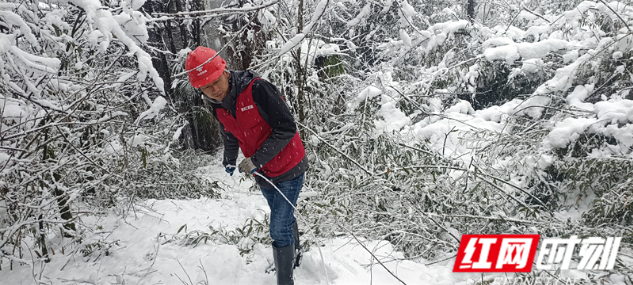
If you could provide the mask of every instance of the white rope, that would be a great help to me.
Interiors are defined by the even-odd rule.
[[[403,284],[405,285],[407,284],[403,281],[392,272],[366,247],[362,243],[351,231],[346,228],[339,225],[339,226],[354,238],[359,244],[389,273],[395,278]],[[253,173],[257,175],[273,186],[284,198],[295,210],[299,217],[307,224],[307,220],[302,216],[296,208],[282,192],[269,180],[261,174],[257,172]],[[317,247],[319,251],[322,261],[323,269],[325,273],[326,277],[326,281],[328,285],[329,285],[329,279],[325,265],[324,259],[320,247]]]
[[[284,198],[293,208],[296,211],[294,211],[301,219],[305,224],[307,224],[307,220],[303,217],[290,200],[269,180],[263,175],[257,172],[253,173],[255,174],[262,178],[263,179],[275,188]],[[329,284],[329,279],[324,260],[320,246],[317,247],[322,261],[323,270],[325,274],[326,280],[326,284],[330,285]],[[314,237],[318,240],[316,236]]]

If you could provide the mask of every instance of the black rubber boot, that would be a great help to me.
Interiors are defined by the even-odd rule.
[[[296,220],[292,225],[294,237],[294,254],[295,252],[294,259],[294,264],[293,268],[295,268],[299,267],[301,262],[302,256],[302,249],[300,244],[298,226]]]
[[[282,248],[277,248],[273,243],[273,253],[274,261],[276,269],[277,277],[277,285],[294,285],[293,274],[294,252],[294,245],[290,245]]]

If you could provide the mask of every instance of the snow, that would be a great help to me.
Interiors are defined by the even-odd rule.
[[[23,107],[19,104],[16,102],[8,100],[4,97],[0,97],[0,111],[2,111],[2,117],[6,119],[12,119],[12,120],[17,122],[18,121],[27,114]]]
[[[327,44],[322,41],[320,41],[321,45],[318,48],[315,53],[315,57],[327,55],[331,55],[340,53],[340,47],[336,44]]]
[[[525,32],[524,37],[526,37],[530,35],[534,36],[534,38],[538,40],[539,39],[541,34],[544,34],[549,32],[551,27],[549,26],[551,25],[545,25],[541,26],[533,26],[529,27],[527,31]]]
[[[371,4],[369,3],[367,3],[361,10],[357,16],[346,24],[347,28],[352,27],[357,25],[370,13],[371,9]]]
[[[295,44],[300,45],[301,47],[301,62],[307,62],[309,66],[313,65],[316,58],[323,56],[337,55],[340,54],[340,47],[334,43],[327,43],[322,40],[312,38],[305,40],[303,34],[298,34],[297,36],[284,44],[280,50],[279,54],[282,55],[281,62],[290,62],[294,60],[290,54],[284,54],[291,49],[296,48]],[[273,49],[277,46],[277,41],[269,41],[265,44]]]
[[[498,47],[486,49],[484,53],[484,57],[489,61],[500,60],[504,60],[510,65],[520,58],[517,45],[506,45]]]
[[[628,124],[620,128],[618,125],[609,125],[601,132],[606,136],[610,136],[616,139],[618,143],[617,148],[618,146],[620,154],[626,154],[633,145],[633,124]]]
[[[128,13],[122,13],[118,15],[114,15],[113,17],[118,23],[129,37],[134,40],[136,44],[141,44],[147,41],[149,38],[148,32],[145,26],[146,21],[144,15],[137,11],[128,11]]]
[[[14,35],[12,35],[0,34],[0,52],[5,53],[9,51],[12,45],[12,43],[14,40]]]
[[[277,18],[267,9],[263,9],[262,11],[263,17],[260,18],[265,25],[272,26],[277,22]]]
[[[161,96],[158,96],[153,102],[149,109],[145,111],[140,114],[137,120],[137,124],[140,120],[144,120],[151,119],[157,116],[162,109],[166,106],[167,102],[165,98]]]
[[[367,99],[371,99],[378,95],[382,94],[382,90],[374,86],[372,86],[370,85],[362,90],[359,94],[357,98],[357,101],[363,101]]]
[[[522,66],[521,70],[527,73],[535,73],[540,71],[544,65],[544,61],[539,58],[535,58],[537,59],[530,59],[524,60]]]
[[[402,40],[405,47],[407,48],[411,48],[411,39],[410,37],[404,29],[400,29],[399,33],[400,35],[401,40]]]
[[[464,29],[469,25],[469,21],[465,20],[458,20],[460,21],[455,21],[440,23],[438,23],[429,28],[428,30],[437,31],[441,31],[441,33],[449,34],[450,33],[454,33],[460,30],[460,29]]]
[[[383,8],[380,13],[382,14],[387,13],[390,9],[393,3],[393,0],[384,0],[380,2],[385,2],[382,4],[384,4]]]
[[[184,124],[184,125],[178,128],[174,134],[172,138],[172,141],[178,141],[178,140],[181,135],[182,131],[186,126],[188,124]]]
[[[34,100],[35,102],[44,107],[54,110],[62,112],[64,112],[64,110],[52,102],[48,100],[42,99],[38,99],[40,100]]]
[[[633,123],[633,100],[611,100],[609,101],[604,101],[598,102],[594,104],[594,110],[598,117],[602,120],[607,120],[614,124],[622,123],[620,124],[629,123]]]
[[[99,42],[103,40],[104,36],[102,32],[98,30],[93,30],[88,37],[88,42],[94,46],[96,46],[100,43]]]
[[[448,8],[444,8],[443,10],[442,8],[442,13],[448,15],[453,16],[457,18],[459,17],[457,13],[452,9]]]
[[[579,53],[578,55],[578,50],[573,50],[563,55],[563,59],[564,63],[567,63],[572,62],[578,59]]]
[[[517,19],[521,19],[529,21],[532,21],[537,19],[539,18],[535,15],[525,10],[522,10],[517,17]]]
[[[505,24],[490,28],[463,20],[431,24],[427,17],[412,18],[418,13],[406,0],[394,3],[390,0],[363,2],[352,0],[335,2],[337,12],[350,21],[344,22],[351,35],[366,28],[365,22],[376,5],[381,5],[383,14],[394,4],[399,6],[400,27],[391,27],[383,51],[386,56],[376,60],[384,63],[382,67],[349,65],[354,82],[339,87],[351,107],[370,100],[378,106],[372,135],[396,135],[412,144],[421,143],[448,158],[468,163],[473,153],[498,144],[497,138],[531,139],[531,133],[540,132],[545,136],[538,150],[523,157],[515,157],[511,146],[493,154],[508,157],[491,159],[491,170],[512,172],[508,180],[526,189],[529,182],[517,178],[522,170],[540,172],[563,161],[551,151],[567,147],[583,135],[605,136],[610,142],[589,151],[588,158],[633,157],[633,100],[623,99],[629,91],[619,78],[616,87],[625,91],[603,95],[601,102],[595,103],[593,93],[600,84],[594,77],[579,82],[576,74],[589,68],[602,68],[601,64],[615,64],[615,75],[629,79],[627,68],[631,39],[625,27],[616,32],[622,35],[605,34],[594,25],[597,12],[609,15],[615,24],[620,21],[608,7],[618,11],[628,22],[633,14],[631,8],[616,1],[607,4],[585,1],[559,18],[543,14],[552,24],[526,11],[521,11],[515,23],[526,30]],[[82,223],[94,226],[82,245],[98,243],[113,245],[108,256],[57,253],[50,264],[37,264],[35,270],[28,265],[17,265],[15,270],[2,272],[1,284],[32,284],[32,272],[41,272],[42,284],[88,283],[95,284],[180,284],[179,279],[191,279],[189,283],[232,284],[274,284],[274,275],[262,273],[272,262],[270,245],[244,240],[237,242],[211,240],[196,247],[181,244],[185,235],[197,231],[235,232],[251,220],[262,221],[270,210],[250,180],[227,176],[220,164],[221,158],[216,157],[197,171],[206,178],[219,184],[223,190],[221,199],[146,200],[125,220],[113,214],[87,217]],[[4,11],[0,15],[12,28],[13,34],[0,34],[0,51],[10,64],[0,60],[0,75],[11,93],[27,96],[34,93],[28,100],[0,97],[3,120],[2,131],[19,122],[35,125],[45,112],[32,109],[33,103],[63,112],[64,107],[57,97],[38,97],[41,91],[70,91],[84,88],[83,83],[46,77],[43,83],[36,82],[45,73],[56,74],[60,65],[59,60],[29,44],[35,39],[33,33],[63,45],[75,39],[59,37],[49,30],[34,30],[40,22],[67,30],[72,29],[63,19],[69,16],[42,3],[46,8],[42,21],[25,22],[16,13]],[[119,87],[135,75],[140,81],[150,76],[158,88],[163,88],[148,54],[140,48],[147,38],[147,20],[138,10],[146,0],[111,1],[111,9],[102,6],[99,0],[69,0],[85,13],[88,30],[81,40],[105,52],[112,40],[122,41],[138,62],[139,72],[121,72],[115,76],[117,82],[105,87]],[[350,236],[342,235],[337,238],[319,240],[331,284],[396,284],[396,280],[387,272]],[[513,64],[512,75],[550,76],[530,97],[475,111],[469,102],[451,97],[460,91],[476,97],[478,79],[487,75],[490,60]],[[473,284],[471,276],[451,273],[453,259],[427,266],[428,260],[407,260],[386,240],[362,240],[387,266],[408,284]],[[302,61],[311,64],[317,56],[341,55],[357,49],[352,40],[342,38],[318,39],[313,30],[328,6],[329,0],[319,0],[308,24],[300,31],[282,31],[287,35],[298,33],[283,45],[279,38],[267,42],[267,49],[279,49],[281,67],[291,59],[288,52],[301,44]],[[303,266],[296,271],[297,284],[326,284],[321,257],[316,246],[306,253]],[[104,153],[121,153],[125,146],[139,147],[156,137],[141,134],[119,137],[115,129],[101,129],[110,142],[102,145]],[[595,197],[583,198],[570,208],[553,213],[557,219],[580,221]],[[157,117],[168,102],[162,96],[150,101],[149,91],[141,96],[150,107],[137,117],[137,122]],[[466,28],[472,37],[466,55],[451,44],[453,33]],[[344,172],[353,177],[353,172],[318,160],[313,165],[326,178],[334,172]],[[415,62],[417,54],[433,51],[436,59],[444,58],[438,66],[422,66]],[[88,124],[100,123],[128,113],[97,110]],[[272,25],[286,21],[272,8],[261,10],[263,24]],[[413,111],[400,109],[405,100],[395,88],[412,97],[423,106]],[[333,127],[322,132],[336,135],[357,127],[356,122],[343,120],[345,127]],[[0,3],[0,9],[17,9],[25,18],[38,16],[24,6]],[[402,66],[388,56],[406,54],[412,59],[410,69],[396,70]],[[514,130],[516,116],[528,116],[526,124],[524,130]],[[6,162],[14,152],[0,149],[0,163]],[[311,134],[305,142],[318,147],[323,141]],[[378,36],[371,33],[364,39],[372,49]],[[87,58],[81,58],[74,68],[88,70]],[[36,75],[22,81],[21,77],[22,67]],[[560,64],[564,65],[552,76],[544,70]],[[51,238],[55,247],[71,243],[59,238]],[[443,8],[443,15],[460,16],[451,8]],[[171,136],[172,141],[178,140],[186,123]],[[552,118],[541,116],[553,101],[552,110]],[[508,170],[518,158],[521,170]],[[302,196],[318,197],[319,192],[305,191]],[[162,159],[172,159],[166,146]],[[184,58],[190,49],[182,49],[177,55]],[[435,84],[444,85],[444,76],[450,81],[439,91]],[[453,172],[449,175],[457,180],[463,172]],[[430,27],[420,32],[415,26],[420,24]],[[445,223],[446,228],[456,235],[461,234]],[[472,53],[483,55],[462,61]],[[472,142],[472,134],[483,137]],[[362,71],[362,78],[356,78],[356,71]],[[175,79],[174,86],[186,79]],[[304,238],[315,240],[309,232]],[[312,86],[311,76],[306,84]]]
[[[462,29],[466,29],[469,24],[469,22],[465,20],[459,20],[457,21],[452,21],[437,23],[431,26],[427,30],[419,32],[423,37],[422,41],[426,41],[428,38],[428,42],[424,48],[427,53],[439,46],[443,45],[446,39],[450,37],[456,32]],[[407,27],[410,24],[406,23]]]
[[[122,86],[125,81],[126,81],[134,75],[137,73],[135,72],[131,72],[123,74],[116,80],[118,82],[114,84],[112,85],[116,87]]]
[[[400,134],[405,138],[409,139],[411,143],[423,142],[432,149],[452,157],[458,157],[466,163],[468,163],[470,156],[470,150],[461,145],[459,137],[470,131],[480,129],[495,132],[502,132],[504,129],[504,121],[509,115],[516,112],[516,107],[520,105],[522,101],[517,99],[500,106],[495,106],[481,110],[474,111],[469,102],[462,100],[457,101],[455,104],[444,111],[443,116],[430,116],[414,124],[408,124],[401,128]],[[441,100],[437,98],[438,102],[433,103],[429,106],[432,112],[438,112],[441,105]],[[394,123],[402,123],[394,119]],[[399,127],[398,124],[393,127]]]
[[[143,6],[146,1],[147,0],[132,0],[131,5],[131,6],[133,10],[137,10]]]
[[[482,48],[486,49],[491,47],[495,47],[509,45],[516,43],[510,38],[504,37],[495,37],[487,40],[482,43]]]
[[[192,51],[191,49],[187,47],[187,48],[182,49],[177,52],[177,56],[180,57],[185,57],[189,54],[188,53]]]
[[[492,106],[488,108],[480,110],[475,111],[475,116],[483,119],[487,121],[491,121],[499,123],[501,122],[503,116],[507,114],[512,114],[515,108],[520,105],[522,101],[518,99],[515,99],[511,101],[504,104],[500,106]]]
[[[521,43],[517,44],[518,50],[522,58],[527,59],[538,58],[542,58],[551,52],[567,48],[568,43],[563,40],[551,39],[547,39],[542,41],[533,43]]]
[[[374,122],[376,127],[376,131],[374,135],[378,135],[384,132],[390,133],[394,131],[398,131],[407,125],[411,123],[411,121],[409,117],[397,107],[398,102],[391,97],[386,95],[387,94],[382,94],[381,99],[381,107],[377,114],[383,118],[382,120],[377,120]],[[373,90],[374,93],[376,90]]]
[[[115,141],[112,141],[104,147],[104,150],[108,153],[112,154],[119,153],[122,149],[123,151],[123,147],[118,140],[113,140]]]
[[[283,45],[279,52],[279,54],[284,54],[290,50],[291,49],[297,46],[305,37],[305,35],[301,33],[297,34]]]
[[[514,26],[511,26],[506,29],[508,30],[504,30],[504,34],[512,39],[516,41],[524,38],[525,31],[524,31],[519,28]]]
[[[17,4],[11,3],[0,3],[0,9],[7,10],[12,10],[16,8],[17,6]]]
[[[444,112],[449,113],[457,113],[468,114],[472,114],[475,112],[471,105],[468,101],[460,100],[459,101],[459,102],[449,108]]]
[[[567,118],[562,121],[557,123],[555,128],[549,133],[547,137],[544,141],[544,147],[547,149],[562,148],[566,148],[568,144],[575,141],[583,132],[593,124],[597,122],[597,119],[593,118]]]
[[[23,51],[16,46],[11,46],[9,50],[19,59],[23,62],[29,67],[37,70],[49,73],[56,73],[61,63],[60,59],[54,58],[47,58],[33,55],[29,53]]]
[[[538,161],[538,165],[539,169],[545,169],[553,164],[554,159],[553,156],[549,155],[542,155]]]
[[[63,19],[66,15],[65,11],[58,9],[54,9],[56,10],[48,11],[46,15],[41,19],[46,22],[48,26],[50,26],[54,25],[62,29],[64,29],[68,30],[72,28],[69,24],[64,21]]]
[[[96,0],[73,0],[72,2],[86,11],[87,17],[87,22],[94,24],[94,28],[89,37],[89,42],[94,45],[100,47],[100,52],[105,52],[109,45],[111,39],[116,38],[128,47],[130,54],[135,55],[138,62],[139,73],[137,75],[138,80],[144,81],[149,74],[158,90],[164,94],[164,84],[158,73],[152,64],[151,57],[148,53],[139,47],[139,44],[144,43],[148,38],[147,28],[145,24],[146,20],[140,11],[131,11],[127,6],[127,2],[122,1],[124,11],[118,15],[114,15],[108,10],[102,9],[101,3]],[[99,30],[99,33],[94,32]]]
[[[401,10],[405,17],[411,22],[411,17],[413,17],[416,13],[414,7],[409,4],[407,0],[403,0],[401,3]]]
[[[560,91],[564,91],[571,88],[572,80],[574,77],[574,73],[582,63],[591,58],[591,54],[587,53],[582,56],[569,65],[556,70],[556,75],[545,83],[537,88],[534,94],[547,94],[553,92]]]
[[[79,283],[102,284],[181,284],[180,279],[197,284],[274,284],[275,274],[266,274],[265,270],[272,264],[272,250],[270,245],[245,240],[235,243],[220,239],[216,240],[201,241],[197,246],[180,244],[184,235],[195,231],[209,232],[213,229],[227,233],[244,227],[250,219],[262,220],[270,210],[262,194],[248,190],[252,185],[252,180],[226,175],[219,155],[211,160],[211,165],[199,168],[197,172],[205,175],[207,179],[218,182],[224,190],[220,199],[205,198],[185,200],[148,200],[138,206],[134,214],[124,219],[113,215],[88,217],[83,219],[83,224],[94,225],[87,232],[94,233],[82,242],[83,246],[93,243],[109,246],[109,255],[94,253],[83,256],[81,252],[71,253],[70,239],[54,238],[51,245],[57,253],[51,256],[51,263],[36,264],[36,279],[52,284]],[[426,266],[424,260],[415,261],[405,260],[402,252],[396,251],[390,243],[386,241],[360,239],[362,246],[350,236],[318,241],[329,279],[325,279],[322,260],[316,245],[304,254],[302,265],[294,271],[296,284],[314,285],[319,284],[344,285],[351,284],[394,284],[399,283],[392,275],[379,265],[363,247],[367,247],[392,272],[408,284],[459,284],[474,277],[470,274],[452,274],[453,259]],[[12,270],[3,271],[0,280],[1,284],[31,284],[34,280],[32,268],[28,265],[15,265]],[[315,239],[309,231],[301,239]],[[64,255],[59,248],[62,244],[68,246]],[[243,248],[249,248],[249,243],[253,249],[244,253]]]
[[[0,152],[0,165],[5,165],[6,161],[8,161],[11,157],[10,155],[5,152],[1,151]]]
[[[512,64],[520,58],[527,59],[541,59],[551,52],[566,48],[568,44],[565,40],[547,39],[542,41],[533,43],[527,43],[527,42],[511,44],[485,49],[484,56],[488,61],[501,60],[505,60],[508,64]],[[503,41],[508,42],[505,38]]]
[[[30,43],[35,47],[39,48],[39,42],[33,34],[28,24],[18,15],[10,11],[4,11],[0,10],[0,17],[4,20],[6,24],[14,26],[18,26],[21,32]]]
[[[615,51],[617,52],[613,52],[612,57],[613,59],[617,60],[622,58],[623,57],[623,53],[620,51]]]
[[[575,87],[574,91],[569,94],[566,99],[567,103],[572,106],[585,110],[593,110],[594,108],[593,104],[589,103],[584,103],[584,101],[594,89],[593,83],[588,85],[579,85]]]
[[[143,144],[151,138],[149,137],[144,135],[139,134],[132,136],[127,143],[133,147],[136,147]]]
[[[306,25],[302,31],[302,33],[306,35],[310,33],[314,26],[319,20],[322,17],[329,2],[329,0],[321,0],[317,5],[313,12],[312,13],[312,17],[310,22]]]

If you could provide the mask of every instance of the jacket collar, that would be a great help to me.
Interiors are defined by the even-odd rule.
[[[242,91],[249,85],[251,81],[259,76],[258,74],[252,71],[246,70],[244,71],[230,71],[229,84],[229,90],[226,97],[220,102],[216,100],[210,99],[211,103],[221,105],[219,106],[230,111],[233,116],[235,116],[236,104],[237,98]]]

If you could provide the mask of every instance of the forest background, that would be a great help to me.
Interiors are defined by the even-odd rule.
[[[198,90],[191,89],[183,66],[187,53],[201,45],[219,50],[231,70],[251,69],[277,85],[297,120],[311,165],[303,191],[311,195],[299,206],[308,230],[323,239],[349,234],[369,239],[389,241],[409,259],[442,260],[455,256],[461,234],[539,233],[544,237],[622,236],[621,254],[630,256],[633,239],[633,69],[633,7],[628,2],[484,0],[479,1],[339,0],[280,0],[205,2],[200,0],[146,1],[71,0],[67,1],[8,1],[0,4],[0,259],[3,270],[14,265],[49,261],[53,251],[94,253],[107,250],[107,243],[86,242],[94,231],[82,223],[82,217],[113,214],[125,217],[144,199],[220,198],[223,185],[196,175],[195,169],[207,162],[200,155],[222,151],[219,127]],[[239,237],[250,245],[267,242],[267,232],[250,229]],[[632,276],[633,265],[618,259],[613,274]],[[588,273],[593,283],[608,279],[610,274],[599,271]],[[528,273],[523,278],[535,278],[547,273]],[[308,239],[304,244],[308,248],[316,243]]]

